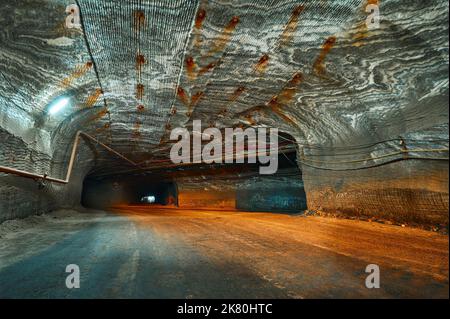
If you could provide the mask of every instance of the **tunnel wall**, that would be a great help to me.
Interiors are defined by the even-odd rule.
[[[50,192],[38,189],[38,184],[33,180],[22,178],[0,173],[0,222],[10,219],[25,217],[29,215],[51,210],[55,206]],[[0,128],[0,141],[1,145],[0,152],[0,162],[4,166],[11,166],[18,169],[34,171],[49,171],[51,157],[47,154],[32,149],[20,138],[11,134],[5,130]]]
[[[236,207],[238,210],[251,211],[287,212],[298,212],[307,209],[306,196],[304,190],[303,181],[299,175],[295,178],[275,177],[266,176],[264,177],[261,176],[239,183],[236,195]]]
[[[90,129],[84,120],[98,112],[96,104],[82,110],[86,100],[98,86],[98,79],[92,67],[87,67],[91,58],[82,32],[65,28],[64,23],[66,16],[65,9],[68,4],[61,1],[36,0],[23,2],[4,0],[0,5],[2,28],[0,39],[0,165],[39,174],[46,173],[50,176],[65,179],[70,149],[77,129]],[[81,153],[77,156],[71,180],[67,185],[48,183],[39,187],[39,183],[31,179],[0,173],[0,222],[11,219],[44,213],[56,209],[80,205],[82,181],[94,162],[95,155],[82,144]],[[54,116],[48,116],[48,106],[59,97],[64,95],[71,97],[71,106],[64,109]],[[67,40],[67,45],[61,46],[61,40]]]
[[[448,225],[448,162],[435,162],[416,160],[407,160],[393,163],[377,167],[360,170],[356,173],[352,171],[331,171],[316,169],[304,166],[304,178],[309,209],[350,216],[360,216],[380,218],[408,224],[413,223],[431,225],[441,224]]]
[[[82,198],[82,205],[86,207],[97,208],[101,209],[116,205],[125,204],[129,203],[133,196],[129,188],[125,187],[123,183],[115,183],[111,180],[102,182],[96,182],[86,181],[84,182]]]
[[[77,156],[69,184],[58,184],[21,177],[14,175],[0,173],[0,222],[7,220],[39,214],[62,208],[71,208],[80,206],[82,183],[84,177],[93,165],[92,159],[94,155],[82,142],[80,147],[81,151]],[[57,144],[62,156],[56,156],[51,152],[40,152],[29,145],[33,143],[26,143],[23,138],[12,134],[4,129],[0,129],[0,163],[5,166],[38,174],[45,174],[59,178],[64,179],[67,171],[69,151],[73,144],[73,140],[62,139]],[[43,143],[38,141],[38,145]]]
[[[179,207],[184,208],[220,209],[227,210],[234,210],[236,206],[236,189],[235,182],[230,180],[222,181],[211,179],[205,180],[201,178],[197,179],[177,179],[178,189],[178,199]]]
[[[179,207],[186,208],[219,209],[228,210],[251,211],[282,212],[299,212],[307,208],[306,203],[306,198],[301,174],[297,167],[288,169],[281,169],[275,175],[263,176],[254,175],[245,177],[238,178],[232,173],[224,174],[219,178],[212,172],[203,172],[203,175],[197,177],[181,178],[177,179],[179,195]]]

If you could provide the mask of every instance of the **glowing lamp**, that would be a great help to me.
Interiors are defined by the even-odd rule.
[[[53,115],[59,112],[60,111],[69,104],[70,99],[68,98],[59,98],[50,104],[48,111],[49,114]]]

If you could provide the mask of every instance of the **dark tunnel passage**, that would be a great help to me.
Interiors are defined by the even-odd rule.
[[[262,175],[258,173],[261,165],[257,163],[241,163],[210,165],[193,165],[182,168],[177,167],[151,171],[140,174],[120,174],[112,176],[96,176],[95,172],[87,176],[83,182],[82,205],[86,207],[104,209],[118,205],[156,205],[175,206],[180,208],[215,209],[219,210],[228,209],[241,211],[254,212],[262,211],[266,212],[297,213],[307,209],[307,203],[301,171],[298,165],[297,151],[294,137],[282,132],[278,134],[281,142],[278,147],[277,164],[277,171],[270,175]]]
[[[106,208],[117,205],[164,205],[177,206],[177,188],[175,182],[163,181],[153,176],[149,177],[134,177],[108,178],[101,180],[96,180],[87,178],[83,183],[82,200],[82,206],[92,208]]]

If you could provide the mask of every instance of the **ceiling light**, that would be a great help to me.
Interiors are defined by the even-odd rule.
[[[50,104],[48,111],[49,114],[53,115],[57,113],[66,106],[67,106],[70,100],[69,98],[59,98]]]

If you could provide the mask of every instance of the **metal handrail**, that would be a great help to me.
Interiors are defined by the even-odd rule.
[[[47,174],[38,174],[17,169],[0,165],[0,172],[8,174],[12,174],[27,178],[40,179],[47,181],[63,184],[68,184],[70,180],[77,151],[81,135],[93,141],[107,150],[112,153],[131,164],[139,168],[141,168],[138,164],[106,145],[96,139],[88,134],[81,131],[78,131],[76,134],[66,175],[65,180],[61,179],[47,176]]]

